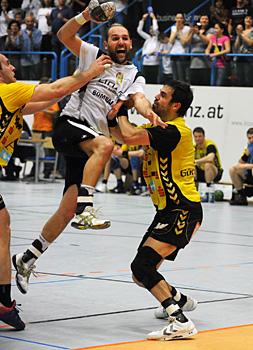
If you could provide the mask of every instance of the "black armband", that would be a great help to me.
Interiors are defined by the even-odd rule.
[[[117,114],[117,116],[118,118],[122,116],[127,116],[128,118],[128,111],[127,107],[123,104],[120,108]]]
[[[107,119],[108,127],[111,128],[116,127],[118,125],[117,120],[116,118],[115,118],[111,120]]]

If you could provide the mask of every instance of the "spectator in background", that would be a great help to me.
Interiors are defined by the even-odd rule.
[[[191,53],[202,53],[204,54],[207,47],[209,43],[211,36],[215,33],[214,29],[209,27],[209,19],[207,15],[201,15],[199,22],[198,22],[193,25],[188,33],[187,43],[191,45]],[[207,57],[193,56],[191,57],[190,72],[190,80],[192,85],[203,85],[207,86],[210,85],[210,75],[211,69],[210,71],[211,65],[209,60]]]
[[[160,46],[160,53],[163,55],[161,61],[159,79],[159,83],[164,83],[162,82],[167,81],[173,78],[171,59],[168,55],[171,51],[172,45],[169,41],[170,34],[168,33],[159,33],[158,40],[159,38]]]
[[[26,24],[25,26],[23,15],[21,10],[16,10],[14,13],[14,19],[20,24],[21,28],[21,30],[25,29],[26,28]]]
[[[210,40],[205,52],[209,56],[211,60],[215,59],[216,75],[216,86],[223,86],[226,84],[227,74],[227,61],[225,55],[231,52],[231,48],[230,39],[227,32],[225,24],[221,23],[216,23],[214,27],[216,34],[211,36]]]
[[[253,54],[253,20],[251,16],[246,16],[244,20],[244,25],[245,30],[241,24],[237,25],[236,31],[235,50],[237,53],[248,54]],[[239,81],[240,86],[253,87],[253,57],[237,57],[236,66],[237,78]]]
[[[33,16],[30,15],[25,18],[26,29],[22,30],[23,46],[21,51],[40,51],[41,44],[42,38],[42,34],[40,30],[35,27],[35,20]],[[40,55],[32,54],[25,54],[21,56],[22,79],[27,80],[38,80],[40,77]]]
[[[5,49],[5,42],[7,35],[7,28],[9,23],[13,18],[13,14],[10,8],[7,0],[1,0],[0,7],[0,51]]]
[[[41,1],[39,0],[23,0],[21,7],[22,11],[25,13],[25,17],[29,15],[31,15],[36,19],[37,19],[37,15],[39,10],[41,6]]]
[[[15,20],[12,20],[8,25],[8,33],[5,44],[5,50],[8,51],[21,51],[23,46],[23,37],[21,33],[21,28],[20,23]],[[14,65],[16,69],[15,72],[16,79],[20,80],[22,78],[21,71],[21,63],[20,61],[21,55],[9,55],[9,59],[12,65]]]
[[[238,24],[244,25],[244,18],[249,15],[252,15],[252,7],[245,3],[245,0],[236,0],[236,6],[231,9],[230,15],[230,19],[228,29],[229,34],[233,37],[234,36],[236,32],[236,28]]]
[[[153,12],[149,14],[147,13],[142,16],[142,18],[139,23],[137,30],[138,34],[145,40],[142,50],[143,62],[143,74],[146,80],[146,83],[150,84],[154,84],[158,83],[159,68],[160,60],[158,55],[159,51],[160,45],[158,38],[158,25],[157,20]],[[152,24],[149,30],[149,34],[143,30],[144,24],[149,16],[152,20]]]
[[[59,64],[60,56],[61,52],[65,47],[60,41],[57,36],[58,31],[69,19],[73,17],[73,11],[71,7],[65,5],[66,1],[67,0],[58,0],[58,4],[57,7],[52,10],[49,20],[49,25],[51,25],[52,29],[52,50],[57,54],[58,58],[58,67],[59,69]]]
[[[229,18],[229,11],[225,6],[223,0],[216,0],[213,5],[210,6],[210,21],[212,26],[213,26],[218,22],[224,23],[228,22]]]
[[[171,29],[170,42],[172,46],[170,54],[184,54],[188,52],[187,47],[187,39],[190,27],[185,25],[185,21],[184,17],[182,13],[177,13],[175,19],[176,23]],[[172,56],[171,59],[172,63],[173,79],[182,81],[187,82],[189,81],[189,58],[185,56]]]
[[[229,171],[233,186],[234,187],[231,200],[230,201],[230,205],[248,205],[247,196],[251,195],[252,197],[253,193],[252,188],[244,188],[244,184],[248,184],[252,186],[253,184],[253,128],[249,128],[247,132],[248,143],[241,157],[237,163],[231,167]]]
[[[217,182],[221,179],[223,171],[220,157],[218,149],[215,143],[211,140],[206,138],[204,129],[201,127],[196,127],[193,131],[193,135],[195,143],[195,163],[196,173],[195,175],[197,183],[201,182],[205,182],[208,188],[213,182]]]
[[[88,0],[83,1],[79,0],[72,0],[71,5],[71,6],[73,13],[74,16],[79,14],[80,13],[84,10],[88,3]],[[81,37],[85,34],[89,32],[90,28],[90,23],[87,22],[80,28],[79,33],[80,37]]]
[[[112,193],[125,193],[126,190],[122,177],[123,174],[127,175],[131,174],[131,169],[129,160],[127,152],[123,150],[119,144],[115,143],[114,149],[113,149],[111,157],[110,166],[110,172],[114,174],[117,182],[116,187],[109,191]]]
[[[38,29],[41,31],[42,35],[41,47],[41,51],[52,51],[51,36],[52,38],[51,26],[48,24],[50,15],[53,9],[53,0],[42,0],[41,5],[43,6],[39,9],[37,17],[38,23]],[[50,67],[51,57],[45,54],[42,58],[42,67],[41,76],[50,76],[51,72]]]

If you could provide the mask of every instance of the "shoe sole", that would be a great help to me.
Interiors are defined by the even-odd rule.
[[[19,285],[18,276],[18,270],[16,262],[16,255],[13,255],[12,258],[12,262],[15,269],[17,271],[15,277],[16,285],[21,293],[23,294],[27,294],[27,290],[24,290],[20,284]]]
[[[175,334],[166,335],[161,335],[160,337],[150,336],[151,337],[147,336],[148,341],[149,340],[159,340],[163,341],[178,340],[188,338],[193,336],[197,334],[198,332],[196,328],[195,327],[190,330],[186,331],[179,331]]]
[[[96,230],[105,229],[110,227],[111,225],[111,223],[106,223],[102,225],[94,226],[82,225],[78,223],[72,222],[71,225],[73,228],[81,230],[91,229]]]

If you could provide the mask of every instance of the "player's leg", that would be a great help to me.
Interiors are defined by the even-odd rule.
[[[11,300],[11,270],[10,247],[10,217],[3,200],[0,194],[0,320],[9,325],[13,326],[17,330],[24,330],[25,326],[24,322],[20,318],[18,314],[18,310],[16,308],[16,302]]]
[[[95,191],[95,187],[102,172],[105,166],[111,155],[113,147],[112,141],[108,138],[101,135],[99,135],[91,139],[83,142],[80,145],[81,150],[86,153],[89,157],[85,165],[82,179],[82,183],[78,191],[78,195],[76,215],[71,225],[78,229],[85,229],[89,228],[94,229],[104,229],[110,227],[110,221],[101,219],[98,218],[96,212],[93,207],[93,195]]]

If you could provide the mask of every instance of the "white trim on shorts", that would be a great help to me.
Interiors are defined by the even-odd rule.
[[[98,133],[92,129],[82,124],[74,122],[74,121],[67,119],[68,122],[73,126],[83,130],[91,134],[95,137],[102,135]]]

